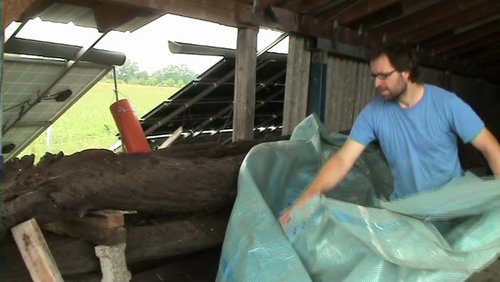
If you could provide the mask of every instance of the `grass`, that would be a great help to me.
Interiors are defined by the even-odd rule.
[[[116,101],[113,83],[108,83],[100,82],[91,89],[45,131],[18,155],[19,158],[25,155],[34,154],[37,161],[47,152],[54,153],[63,152],[66,156],[86,149],[95,148],[108,148],[118,141],[118,130],[109,109],[110,105]],[[164,101],[178,90],[178,88],[168,87],[157,87],[137,85],[130,85],[125,84],[118,85],[119,95],[118,99],[127,99],[133,104],[136,114],[139,118]]]

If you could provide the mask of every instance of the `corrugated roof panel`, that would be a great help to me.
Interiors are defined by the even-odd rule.
[[[71,22],[78,26],[91,27],[96,28],[96,23],[93,11],[92,9],[87,7],[79,6],[58,3],[54,3],[36,16],[40,17],[43,21],[48,21],[60,23],[67,23]]]
[[[67,23],[71,22],[77,26],[97,28],[97,26],[93,10],[92,8],[67,4],[58,3],[54,3],[37,15],[39,17],[43,20],[59,23]],[[146,16],[139,15],[132,18],[122,25],[113,29],[116,31],[126,32],[127,31],[132,32],[155,20],[161,16],[161,14],[154,15],[144,15]]]
[[[132,32],[152,22],[162,16],[162,15],[158,14],[158,15],[145,16],[139,17],[135,17],[124,24],[116,28],[115,30],[118,31],[126,32],[127,31]]]

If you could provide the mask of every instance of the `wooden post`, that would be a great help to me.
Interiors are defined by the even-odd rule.
[[[234,91],[235,95],[233,122],[233,142],[243,140],[253,140],[253,135],[255,108],[256,63],[257,41],[257,35],[258,29],[254,28],[238,28],[236,57],[235,76],[235,87]]]
[[[286,74],[285,93],[283,115],[283,124],[282,135],[290,135],[295,127],[307,116],[307,109],[309,86],[311,52],[306,50],[306,38],[296,35],[290,35],[289,40],[289,47]]]
[[[27,267],[31,277],[34,282],[62,282],[63,280],[62,276],[57,266],[40,229],[35,219],[31,219],[13,227],[11,230],[15,241],[21,253],[23,259]]]

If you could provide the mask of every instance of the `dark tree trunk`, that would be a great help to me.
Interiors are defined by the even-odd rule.
[[[233,203],[236,193],[237,178],[240,165],[245,155],[258,141],[232,143],[226,146],[210,144],[178,146],[145,154],[116,154],[107,150],[87,150],[69,156],[57,155],[48,156],[34,167],[22,161],[6,165],[3,189],[2,225],[4,231],[21,222],[35,217],[40,224],[58,219],[63,214],[83,215],[89,210],[111,209],[155,213],[181,213],[219,210]]]

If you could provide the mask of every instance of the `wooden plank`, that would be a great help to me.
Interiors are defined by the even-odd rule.
[[[181,125],[180,127],[176,129],[174,133],[161,144],[158,148],[159,149],[163,149],[168,147],[169,146],[176,140],[180,137],[183,131],[183,129]]]
[[[124,221],[124,212],[115,210],[100,210],[98,211],[94,211],[90,212],[83,217],[69,217],[65,218],[66,221],[80,223],[84,224],[90,227],[103,228],[114,228],[124,226],[125,222]]]
[[[161,1],[139,0],[106,0],[102,1],[105,2],[120,4],[124,4],[128,6],[144,8],[156,11],[188,17],[213,22],[230,26],[236,26],[235,13],[240,5],[232,1],[190,0],[177,0]],[[246,5],[250,10],[252,9],[251,5]]]
[[[286,2],[283,0],[253,0],[253,7],[255,11],[259,11],[264,9],[269,8],[272,6],[280,5],[281,3]]]
[[[357,1],[353,4],[340,12],[333,18],[329,19],[329,21],[338,20],[339,24],[345,25],[371,14],[383,9],[391,5],[399,2],[401,0],[363,0],[361,1]]]
[[[410,44],[415,44],[443,33],[447,31],[451,31],[457,27],[463,26],[488,17],[499,12],[499,9],[491,9],[491,3],[487,2],[482,3],[482,4],[467,10],[460,10],[462,12],[447,16],[447,18],[422,27],[419,29],[405,31],[404,35],[401,36]]]
[[[57,266],[40,229],[35,219],[31,219],[13,227],[11,230],[13,237],[18,247],[24,261],[27,267],[31,277],[34,282],[56,282],[63,281],[62,276]]]
[[[62,235],[66,235],[77,238],[81,238],[99,245],[114,245],[125,241],[126,231],[123,227],[125,222],[123,212],[114,210],[101,210],[91,212],[83,217],[67,217],[63,220],[49,223],[42,225],[43,229]]]
[[[105,33],[117,28],[126,23],[134,19],[138,15],[136,7],[123,6],[119,6],[113,5],[109,3],[103,3],[93,9],[97,28],[101,33]]]
[[[305,49],[307,38],[296,35],[290,35],[289,42],[289,48],[286,75],[284,104],[283,117],[283,124],[282,135],[290,135],[295,127],[306,117],[307,111],[309,84],[310,65],[311,59],[311,52]]]
[[[233,142],[243,140],[253,140],[253,135],[255,108],[255,93],[256,77],[257,43],[257,33],[258,29],[250,28],[239,28],[238,32],[236,56],[235,75],[234,98],[233,131]]]
[[[49,1],[31,0],[21,0],[23,1],[15,0],[5,0],[1,2],[2,8],[2,29],[4,30],[8,25],[14,21],[18,21],[23,22],[29,20],[28,15],[32,15],[37,13],[48,7],[51,3]]]
[[[339,131],[340,125],[340,114],[341,106],[339,102],[340,92],[341,77],[340,75],[344,60],[333,56],[330,56],[328,60],[327,82],[326,87],[326,95],[325,124],[329,132],[334,132]]]
[[[341,74],[343,78],[344,86],[340,93],[342,101],[342,108],[341,125],[340,130],[342,131],[350,129],[352,125],[354,94],[355,96],[357,82],[356,77],[356,69],[357,67],[355,62],[351,60],[346,60],[347,65]]]
[[[60,235],[64,235],[76,238],[83,239],[98,245],[113,245],[125,242],[126,238],[126,231],[124,227],[108,228],[104,228],[90,227],[87,224],[83,223],[67,221],[63,220],[64,221],[58,221],[45,224],[42,226],[44,230],[50,231]]]
[[[455,13],[469,9],[488,0],[472,0],[468,1],[454,0],[449,1],[441,1],[418,10],[412,13],[403,15],[394,19],[376,26],[372,28],[369,32],[375,34],[381,35],[385,33],[390,36],[396,36],[409,30],[416,30],[420,28],[436,22],[439,22],[447,18],[450,14]]]
[[[443,43],[439,42],[434,44],[433,43],[423,46],[427,49],[432,49],[433,54],[437,55],[441,54],[450,50],[467,44],[472,43],[482,38],[486,38],[486,37],[496,33],[500,32],[500,20],[495,20],[483,25],[466,30],[462,32],[456,29],[454,36],[448,40]]]

